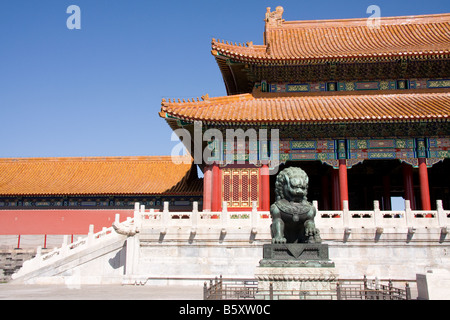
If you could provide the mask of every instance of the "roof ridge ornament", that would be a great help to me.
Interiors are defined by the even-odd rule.
[[[280,26],[281,26],[284,21],[285,21],[282,17],[284,10],[285,9],[281,6],[277,6],[274,12],[270,12],[271,7],[267,7],[265,17],[266,27],[269,26],[273,27]]]

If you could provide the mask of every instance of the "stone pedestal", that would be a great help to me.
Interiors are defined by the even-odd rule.
[[[335,297],[337,279],[338,275],[335,269],[333,262],[328,259],[328,245],[322,244],[274,244],[270,245],[264,245],[263,257],[255,273],[255,277],[258,281],[258,290],[262,298],[283,299],[329,299]]]
[[[289,244],[265,244],[263,247],[263,258],[260,262],[260,267],[314,267],[318,268],[325,267],[325,268],[334,267],[334,262],[329,260],[328,251],[328,244],[295,243]]]

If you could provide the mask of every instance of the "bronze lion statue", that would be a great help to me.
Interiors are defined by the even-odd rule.
[[[295,167],[288,167],[280,172],[277,176],[275,186],[276,201],[271,206],[270,210],[272,218],[271,230],[272,238],[272,243],[320,243],[321,241],[319,230],[315,227],[314,220],[316,213],[315,207],[307,201],[307,192],[309,179],[306,173],[302,169]]]

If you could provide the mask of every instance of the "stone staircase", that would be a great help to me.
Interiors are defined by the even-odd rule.
[[[125,267],[126,253],[126,248],[125,246],[127,237],[134,229],[134,218],[128,218],[123,222],[119,222],[120,216],[118,213],[112,227],[107,228],[103,228],[100,232],[94,233],[94,226],[90,225],[88,236],[69,244],[65,235],[62,247],[54,249],[44,254],[39,246],[33,255],[30,251],[27,257],[24,253],[20,259],[16,252],[14,269],[11,263],[7,273],[12,278],[11,282],[22,283],[31,283],[35,284],[44,283],[60,284],[75,283],[120,283],[122,280],[123,271]],[[7,263],[5,259],[5,267]]]
[[[5,250],[0,250],[0,283],[4,282],[8,282],[11,278],[12,274],[18,271],[22,266],[25,261],[33,258],[36,254],[36,250],[22,249],[9,249]]]

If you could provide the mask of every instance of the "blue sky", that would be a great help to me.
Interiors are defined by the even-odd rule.
[[[409,1],[353,0],[327,1],[242,1],[192,0],[188,1],[100,0],[1,0],[0,5],[0,157],[130,156],[149,155],[170,155],[171,150],[177,143],[170,140],[171,130],[159,114],[161,98],[189,98],[203,95],[218,96],[226,94],[221,74],[210,52],[211,38],[215,38],[238,42],[252,41],[262,45],[264,25],[263,19],[267,7],[283,6],[285,20],[333,19],[370,17],[365,11],[370,4],[379,5],[382,16],[412,15],[450,12],[450,0]],[[69,5],[78,5],[81,10],[81,30],[69,30],[66,26],[67,15],[66,10]]]

